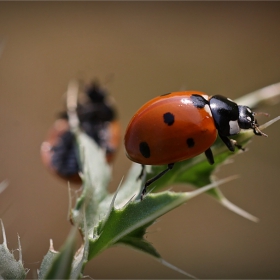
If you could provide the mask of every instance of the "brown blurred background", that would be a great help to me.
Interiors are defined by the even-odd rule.
[[[48,249],[50,237],[54,240],[55,249],[59,249],[68,234],[70,226],[67,220],[68,198],[66,184],[48,173],[41,164],[39,153],[40,146],[57,113],[63,108],[63,95],[66,90],[68,81],[73,78],[82,78],[87,81],[97,76],[103,83],[113,73],[113,78],[106,85],[117,102],[123,131],[132,115],[144,102],[158,95],[180,89],[196,89],[212,94],[223,94],[233,99],[257,89],[280,81],[280,2],[48,2],[0,2],[0,37],[5,39],[5,47],[0,60],[0,180],[9,179],[11,184],[0,196],[0,216],[4,221],[10,249],[17,249],[17,232],[21,237],[25,266],[31,269],[28,275],[31,279]],[[235,157],[235,163],[221,167],[217,175],[220,179],[233,174],[241,174],[240,179],[222,186],[222,190],[231,201],[260,218],[260,223],[250,222],[225,209],[208,196],[203,195],[163,217],[150,229],[147,237],[167,261],[201,278],[280,278],[280,223],[279,152],[280,122],[265,131],[270,137],[256,137],[250,146],[250,151]],[[123,247],[116,247],[106,251],[86,265],[85,273],[94,278],[184,278],[181,274],[164,267],[148,256]],[[115,190],[118,183],[131,164],[121,148],[114,164],[114,177],[109,190]],[[261,109],[270,113],[272,118],[279,115],[280,105]],[[260,122],[267,121],[262,117]]]

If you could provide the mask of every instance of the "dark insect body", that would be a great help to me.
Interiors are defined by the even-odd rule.
[[[114,157],[120,141],[120,126],[118,120],[117,122],[116,110],[114,105],[109,98],[107,93],[97,82],[93,82],[84,92],[82,100],[79,101],[77,105],[77,113],[81,129],[95,141],[101,148],[105,150],[107,162],[111,163]],[[45,141],[42,143],[41,150],[41,157],[45,166],[60,177],[71,182],[80,183],[81,179],[79,175],[80,169],[75,142],[75,138],[69,127],[67,111],[61,113],[49,131]]]

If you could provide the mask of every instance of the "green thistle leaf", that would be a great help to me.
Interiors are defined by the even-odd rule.
[[[3,242],[0,246],[0,279],[25,279],[26,275],[28,271],[24,268],[22,260],[22,254],[19,236],[18,237],[18,241],[19,249],[18,247],[19,255],[19,260],[16,260],[14,256],[10,251],[7,246],[7,242],[6,237],[4,226],[2,220],[0,220],[1,224],[3,240]]]

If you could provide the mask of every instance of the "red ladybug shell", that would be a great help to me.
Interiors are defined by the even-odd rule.
[[[203,96],[207,101],[209,98],[205,93],[194,91],[186,91],[184,92],[175,92],[157,97],[144,104],[134,115],[127,128],[124,141],[127,157],[131,160],[138,163],[146,165],[162,165],[169,164],[185,160],[196,156],[204,152],[215,142],[217,135],[217,130],[208,104],[201,108],[194,105],[191,96],[196,95]]]

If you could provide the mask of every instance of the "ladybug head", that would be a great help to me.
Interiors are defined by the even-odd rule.
[[[100,86],[99,82],[97,81],[93,81],[91,85],[87,88],[86,93],[92,102],[96,103],[99,102],[103,102],[105,98],[106,94],[106,92]]]
[[[256,119],[255,118],[255,113],[251,111],[251,109],[247,106],[238,105],[239,112],[239,116],[238,123],[241,129],[253,129],[255,135],[264,136],[268,137],[267,136],[267,135],[262,132],[259,128],[259,126]]]

